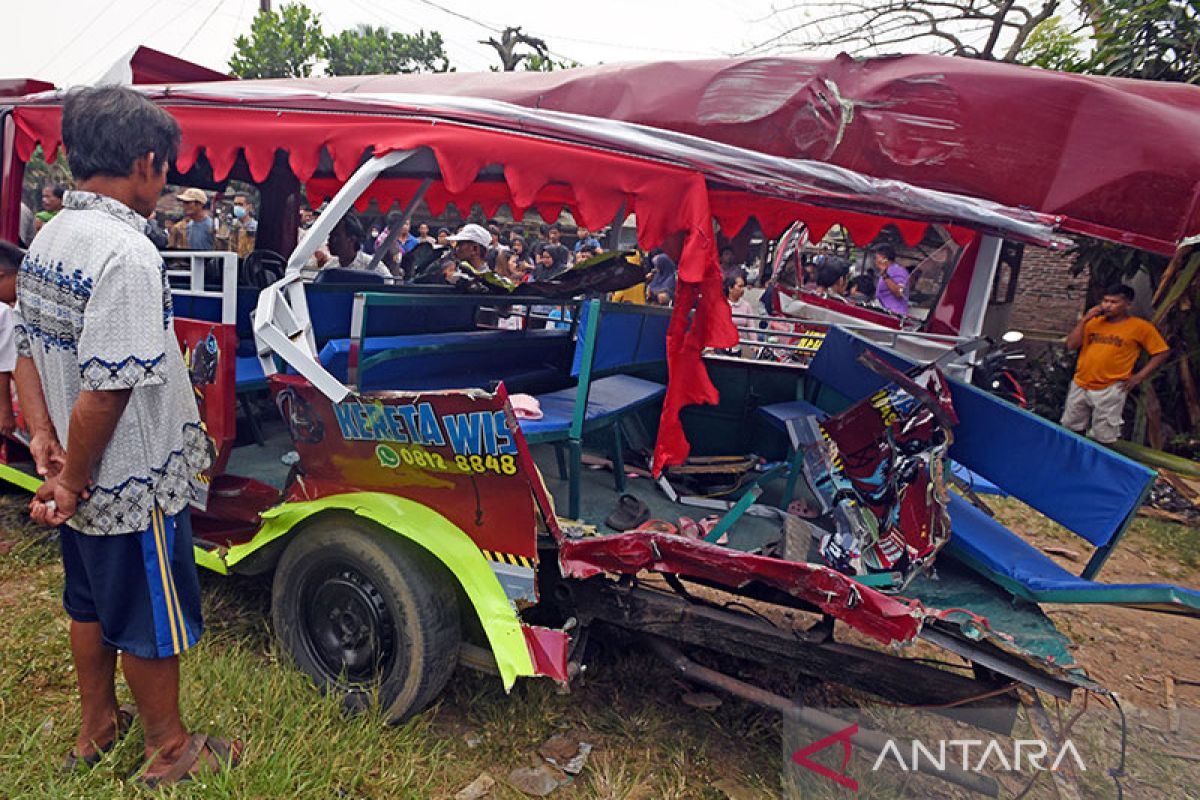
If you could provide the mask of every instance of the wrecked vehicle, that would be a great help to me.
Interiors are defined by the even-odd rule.
[[[681,648],[715,651],[852,687],[893,702],[975,711],[992,730],[1011,730],[1022,685],[1065,699],[1078,689],[1104,691],[1079,669],[1037,602],[1113,602],[1191,615],[1200,612],[1200,593],[1171,586],[1110,586],[1094,580],[1134,514],[1153,475],[1149,470],[946,376],[937,364],[911,363],[839,327],[827,327],[810,361],[782,366],[721,355],[740,339],[720,287],[712,225],[717,200],[750,216],[858,213],[915,226],[953,224],[995,257],[1003,240],[1059,245],[1052,216],[655,128],[461,95],[420,95],[333,79],[199,83],[141,88],[181,123],[184,139],[170,182],[218,188],[233,178],[257,184],[262,196],[258,254],[186,254],[190,268],[171,272],[177,332],[189,361],[203,420],[217,450],[205,509],[193,514],[197,564],[218,573],[271,574],[274,632],[299,667],[353,708],[378,700],[387,719],[404,720],[438,696],[457,662],[496,672],[508,689],[521,677],[544,676],[568,685],[584,666],[588,634],[602,623],[632,632],[690,678],[777,708],[793,702],[694,662]],[[517,313],[503,296],[406,286],[305,283],[302,268],[342,214],[373,201],[406,209],[505,205],[553,220],[564,207],[593,230],[635,213],[641,246],[668,244],[680,257],[674,310],[524,293]],[[1097,548],[1081,577],[1068,573],[971,502],[973,480],[991,482],[1070,529]],[[6,110],[0,233],[15,231],[22,169],[38,145],[50,157],[59,148],[60,93],[46,92],[11,100]],[[759,454],[734,483],[702,496],[667,480],[690,456]],[[489,328],[498,313],[532,314],[537,306],[564,307],[562,327]],[[944,671],[902,654],[919,641],[947,650],[974,666],[970,674]],[[302,194],[329,202],[307,237],[296,243],[296,208]],[[37,485],[12,442],[0,476],[25,487]],[[627,477],[627,458],[650,450],[652,479]],[[614,531],[604,525],[621,501],[634,507],[630,529]],[[843,725],[815,710],[793,708],[802,720],[828,731]],[[536,397],[539,413],[519,417],[509,393]],[[947,770],[943,777],[989,792],[985,778]],[[584,449],[605,454],[608,471],[587,469]],[[746,612],[734,600],[786,612],[786,617]],[[992,280],[984,269],[970,277],[967,296]],[[695,507],[716,513],[702,524],[682,520]],[[221,259],[220,281],[206,279],[207,259]],[[960,494],[948,477],[956,468],[969,482]],[[266,391],[278,418],[254,401]],[[878,646],[846,642],[846,629]],[[278,269],[263,289],[263,263]]]

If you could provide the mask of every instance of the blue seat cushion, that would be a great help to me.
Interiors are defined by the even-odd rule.
[[[1007,497],[1008,493],[1000,487],[961,464],[953,460],[949,460],[950,470],[955,477],[961,480],[977,495],[991,495],[1003,497]]]
[[[257,356],[237,356],[235,364],[235,377],[236,388],[238,392],[262,389],[267,387],[267,381]]]
[[[952,458],[1096,546],[1106,545],[1120,532],[1141,503],[1142,494],[1154,479],[1153,470],[970,385],[952,379],[949,386],[960,422],[953,431]],[[888,381],[857,361],[861,352],[869,350],[900,369],[910,369],[914,363],[834,326],[829,330],[807,373],[851,402],[869,396]]]
[[[758,408],[758,413],[762,415],[774,426],[786,432],[786,422],[791,419],[807,416],[815,416],[823,420],[829,415],[816,406],[802,399],[765,405]]]
[[[627,375],[613,375],[593,381],[590,387],[588,403],[584,420],[584,429],[594,428],[621,414],[658,398],[666,391],[664,385]],[[529,441],[547,441],[566,438],[570,428],[578,394],[578,387],[570,387],[537,396],[544,418],[537,420],[523,419],[519,422],[523,433]]]
[[[510,331],[506,330],[472,330],[464,331],[370,337],[363,342],[360,362],[388,350],[400,350],[394,361],[405,360],[403,372],[409,375],[418,375],[423,372],[449,373],[460,367],[469,369],[487,363],[495,364],[498,360],[523,361],[528,368],[532,362],[563,357],[570,346],[570,332],[555,330]],[[333,339],[326,343],[319,356],[322,365],[339,380],[346,381],[350,339]],[[387,369],[387,364],[380,364],[370,370]]]
[[[949,507],[953,533],[945,551],[1017,595],[1039,603],[1090,603],[1122,605],[1200,616],[1200,591],[1168,584],[1110,584],[1084,579],[1068,571],[1003,525],[955,494],[951,494]]]

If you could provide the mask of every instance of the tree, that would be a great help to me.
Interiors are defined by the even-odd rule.
[[[300,3],[284,4],[278,13],[271,11],[260,11],[253,20],[249,37],[242,35],[235,40],[235,52],[229,61],[230,71],[241,78],[308,77],[324,53],[326,41],[318,15]]]
[[[1015,60],[1021,64],[1040,67],[1044,69],[1072,72],[1078,72],[1085,68],[1088,60],[1082,51],[1083,37],[1079,31],[1069,29],[1057,15],[1044,21],[1033,30]]]
[[[567,59],[557,60],[551,57],[534,53],[528,55],[524,62],[524,71],[552,72],[551,71],[576,68],[582,65],[578,62]]]
[[[538,57],[544,61],[535,62],[544,65],[546,60],[550,60],[550,54],[546,42],[540,38],[524,34],[519,26],[504,28],[499,41],[492,37],[486,40],[480,40],[480,43],[490,45],[496,50],[501,62],[502,71],[516,71],[522,62],[527,62],[534,57]],[[523,45],[534,52],[518,52],[517,48]],[[538,71],[549,71],[543,68]]]
[[[362,75],[452,71],[440,33],[433,31],[427,34],[423,29],[412,35],[393,31],[381,26],[361,25],[327,38],[325,43],[326,69],[329,75]]]
[[[981,59],[1014,62],[1035,30],[1058,11],[1060,0],[935,0],[931,1],[911,0],[850,0],[846,2],[817,0],[813,2],[798,2],[776,9],[771,15],[782,27],[777,34],[751,47],[746,53],[783,53],[829,47],[843,48],[854,54],[891,52],[899,47]]]
[[[1094,29],[1096,48],[1086,70],[1091,73],[1143,79],[1194,83],[1200,81],[1200,13],[1194,0],[1108,0],[1102,3],[1091,0],[1083,3],[1083,11]]]

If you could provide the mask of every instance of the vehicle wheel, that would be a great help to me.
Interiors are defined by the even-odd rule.
[[[386,720],[397,723],[420,711],[441,692],[456,663],[460,640],[460,625],[455,590],[443,567],[424,551],[389,532],[350,520],[340,519],[317,523],[300,532],[285,550],[276,571],[272,593],[272,614],[277,637],[299,666],[325,691],[341,694],[348,711],[367,709],[375,699]]]

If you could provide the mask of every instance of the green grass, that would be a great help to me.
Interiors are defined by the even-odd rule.
[[[1138,540],[1143,540],[1165,557],[1192,569],[1200,569],[1200,528],[1186,526],[1148,518],[1139,518],[1132,524],[1130,532],[1135,544]]]
[[[609,639],[582,680],[566,695],[546,680],[524,680],[507,696],[496,678],[459,669],[436,706],[401,727],[388,726],[372,715],[346,716],[335,699],[322,697],[276,648],[269,627],[269,586],[266,580],[206,577],[203,596],[207,630],[201,645],[184,657],[182,694],[185,719],[192,728],[246,740],[246,758],[240,769],[151,794],[128,780],[142,760],[139,726],[95,769],[62,776],[57,767],[73,739],[77,718],[65,618],[60,606],[61,574],[55,546],[33,539],[17,505],[0,497],[0,538],[18,542],[0,565],[0,798],[448,798],[485,770],[499,781],[491,797],[506,800],[524,797],[504,781],[512,768],[537,763],[536,748],[557,731],[575,730],[597,746],[583,774],[553,797],[616,800],[723,800],[717,781],[734,781],[746,791],[737,798],[777,797],[784,752],[778,716],[728,697],[713,713],[687,707],[678,698],[691,688],[626,639]],[[850,768],[863,784],[858,798],[966,797],[942,782],[890,769],[871,774],[872,759],[858,753]],[[1148,785],[1182,786],[1192,764],[1134,754],[1130,769]],[[802,796],[816,800],[844,798],[849,794],[819,777],[807,775]],[[804,699],[817,705],[852,698],[820,684],[806,686]],[[1113,797],[1101,771],[1084,777],[1089,797]],[[868,715],[867,724],[890,726],[896,717],[879,708]],[[1110,756],[1115,731],[1110,725],[1095,734]],[[1054,797],[1045,780],[1028,797]],[[838,767],[832,750],[821,760]],[[800,731],[811,742],[822,735]]]
[[[722,798],[709,784],[731,774],[770,798],[779,767],[778,732],[773,716],[750,706],[730,702],[711,714],[676,705],[683,688],[645,655],[632,653],[599,670],[570,695],[561,695],[550,681],[523,681],[507,696],[496,678],[459,669],[436,707],[400,727],[386,725],[373,715],[347,716],[335,699],[323,697],[276,649],[268,625],[269,590],[266,581],[209,577],[203,581],[206,632],[200,646],[183,657],[183,712],[191,728],[246,740],[245,762],[239,769],[182,787],[150,793],[128,780],[142,760],[139,726],[95,769],[64,776],[57,768],[73,739],[77,716],[65,617],[60,607],[61,573],[53,545],[23,540],[0,562],[0,654],[0,798],[121,798],[130,797],[265,798],[448,798],[486,769],[500,782],[492,797],[523,797],[503,781],[512,768],[537,762],[536,747],[565,728],[582,731],[597,747],[577,787],[558,790],[567,796],[609,798]],[[119,681],[118,696],[128,701],[128,691]]]

